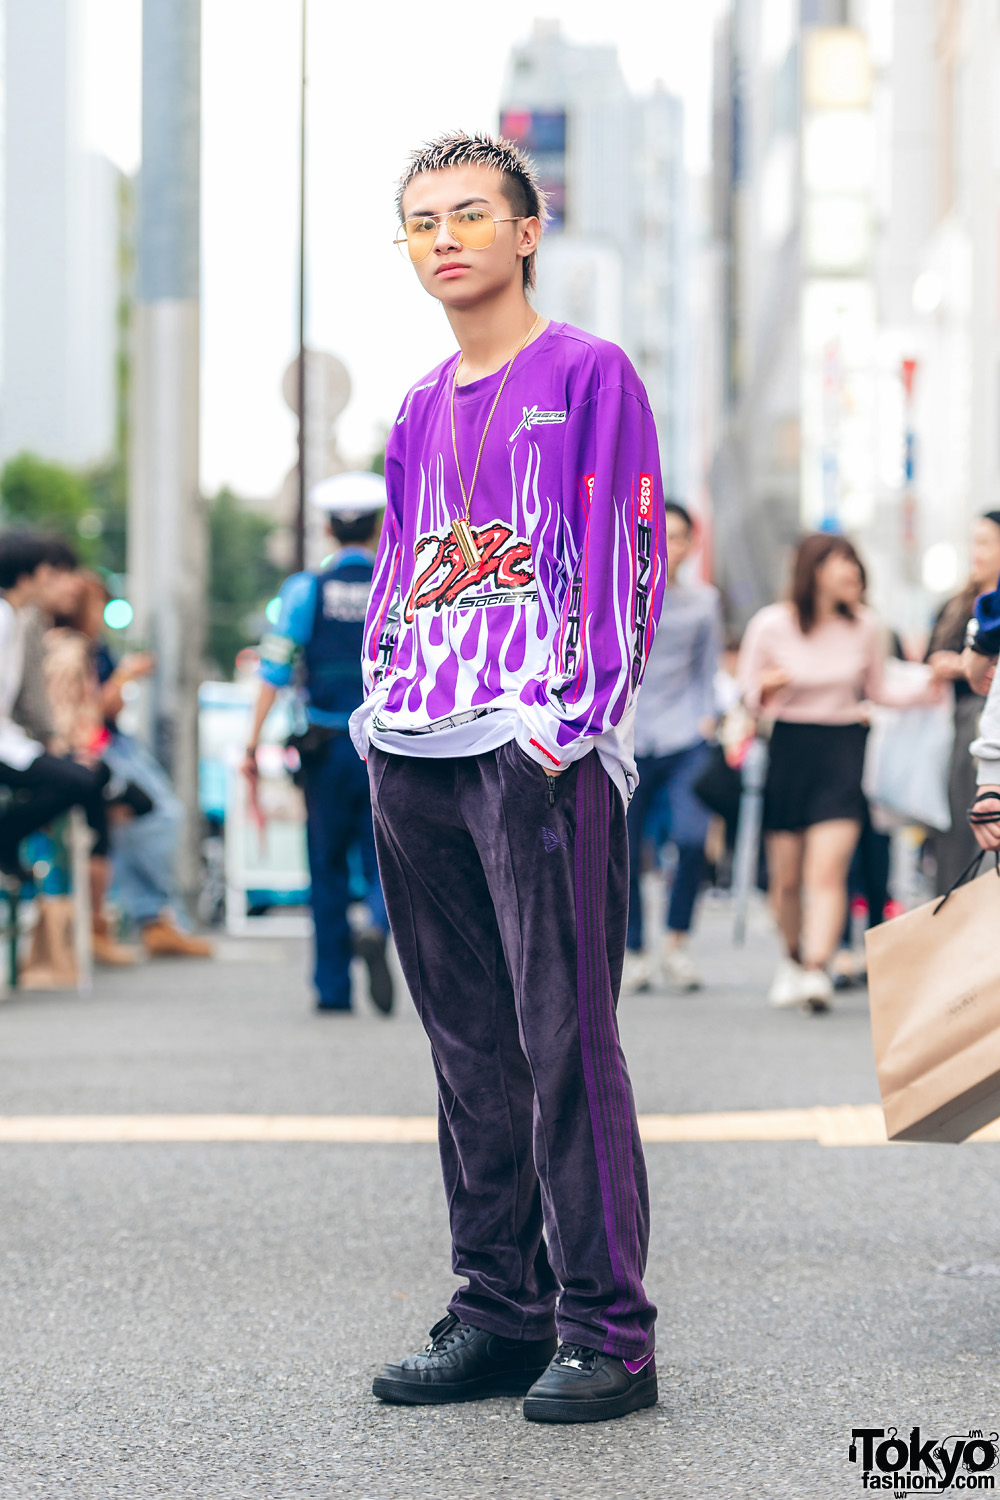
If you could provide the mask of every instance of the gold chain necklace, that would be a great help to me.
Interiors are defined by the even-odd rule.
[[[480,562],[480,556],[471,530],[470,517],[471,502],[474,492],[486,440],[493,417],[512,367],[518,355],[525,347],[538,325],[541,315],[537,314],[533,323],[512,357],[504,374],[490,410],[480,442],[471,483],[467,494],[462,476],[458,456],[455,420],[455,393],[458,375],[464,360],[464,354],[460,356],[452,381],[450,407],[451,430],[454,458],[465,509],[464,517],[455,517],[452,524],[452,532],[468,569],[473,570]]]

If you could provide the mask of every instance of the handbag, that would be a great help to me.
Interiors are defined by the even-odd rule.
[[[863,788],[867,800],[907,823],[915,823],[938,832],[945,832],[952,826],[948,792],[950,766],[955,738],[954,700],[949,690],[946,701],[935,705],[902,709],[875,707],[872,712],[872,725],[866,749]],[[919,664],[893,662],[893,677],[905,685],[916,679],[916,673],[904,674],[901,669]]]
[[[693,784],[694,792],[707,808],[724,819],[728,827],[734,828],[738,819],[742,786],[742,774],[740,769],[730,766],[722,746],[714,743],[709,759]]]
[[[291,778],[296,786],[303,787],[303,774],[320,761],[331,739],[345,731],[308,723],[304,731],[291,733],[285,741],[286,749],[293,750],[298,756],[298,767],[291,771]]]
[[[958,1142],[1000,1116],[1000,953],[996,938],[1000,907],[1000,858],[996,872],[976,877],[983,857],[981,853],[944,898],[918,907],[865,933],[872,1033],[876,1067],[888,1135],[893,1140]]]

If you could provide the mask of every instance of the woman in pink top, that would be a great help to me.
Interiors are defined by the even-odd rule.
[[[796,553],[791,601],[764,607],[748,624],[740,654],[739,681],[748,711],[773,723],[764,810],[771,901],[787,951],[768,996],[772,1005],[828,1009],[833,989],[825,969],[836,949],[845,923],[847,874],[865,813],[862,779],[869,702],[904,707],[930,700],[939,688],[891,694],[883,681],[884,633],[874,613],[863,604],[866,576],[857,552],[844,537],[816,533],[803,540]]]

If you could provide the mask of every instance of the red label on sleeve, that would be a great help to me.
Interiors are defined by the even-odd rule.
[[[654,485],[652,476],[647,474],[640,474],[639,505],[640,514],[644,519],[649,517],[652,509]]]
[[[584,484],[588,505],[592,502],[595,482],[595,474],[592,473],[584,477]]]

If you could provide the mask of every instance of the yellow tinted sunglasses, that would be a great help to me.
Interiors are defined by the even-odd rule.
[[[518,222],[518,216],[496,219],[482,208],[466,208],[446,214],[415,216],[404,220],[394,241],[401,253],[412,262],[420,261],[429,254],[435,243],[442,223],[446,224],[449,234],[464,248],[470,250],[483,250],[495,243],[497,223]]]

